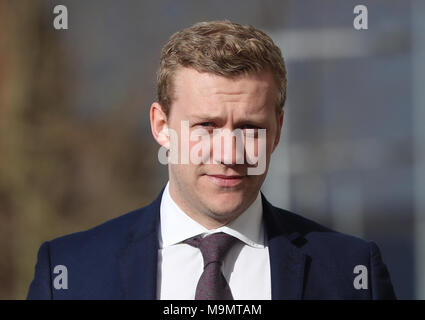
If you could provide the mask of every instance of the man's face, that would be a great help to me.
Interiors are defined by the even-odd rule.
[[[181,68],[176,74],[174,80],[174,98],[165,126],[177,132],[179,153],[182,143],[188,143],[190,152],[199,141],[189,141],[182,139],[181,121],[188,121],[190,134],[197,129],[205,129],[212,138],[214,129],[227,129],[231,131],[241,129],[244,133],[248,129],[266,129],[266,134],[261,143],[265,143],[265,157],[266,164],[264,172],[258,175],[248,175],[248,168],[252,166],[245,159],[242,164],[236,162],[236,140],[230,148],[223,146],[219,152],[213,151],[209,157],[210,163],[169,164],[170,192],[174,200],[188,215],[208,228],[214,228],[229,223],[250,206],[255,199],[266,176],[271,155],[279,140],[283,118],[283,114],[276,115],[276,104],[277,90],[272,74],[268,72],[264,72],[253,75],[245,75],[234,78],[228,78],[207,73],[201,73],[191,68]],[[253,136],[254,145],[259,145],[258,136]],[[260,150],[256,148],[256,156]]]

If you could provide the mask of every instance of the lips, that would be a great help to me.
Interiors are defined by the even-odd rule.
[[[239,185],[242,183],[245,176],[235,175],[206,175],[206,176],[209,180],[209,181],[218,186],[223,187],[234,187]]]

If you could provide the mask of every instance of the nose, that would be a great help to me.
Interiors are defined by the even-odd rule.
[[[233,166],[237,164],[244,164],[244,146],[243,131],[240,129],[236,129],[232,131],[226,128],[219,130],[213,137],[212,152],[214,163],[222,164],[228,166]]]

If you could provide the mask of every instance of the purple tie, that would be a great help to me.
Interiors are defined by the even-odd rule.
[[[221,271],[221,265],[227,252],[237,239],[237,238],[222,232],[212,234],[203,238],[199,235],[186,240],[184,242],[195,247],[199,248],[202,254],[204,262],[204,270],[198,282],[195,296],[195,300],[234,300],[228,284]]]

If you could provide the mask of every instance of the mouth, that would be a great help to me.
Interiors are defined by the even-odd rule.
[[[216,185],[220,187],[235,187],[241,184],[246,176],[236,175],[206,175],[209,181]]]

